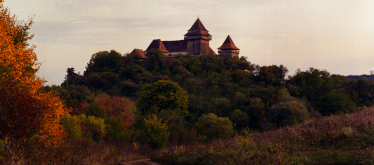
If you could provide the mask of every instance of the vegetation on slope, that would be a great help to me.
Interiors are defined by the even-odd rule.
[[[320,118],[314,118],[297,125],[284,127],[276,130],[259,133],[252,133],[246,132],[242,135],[238,135],[234,138],[230,140],[216,140],[209,143],[175,146],[153,154],[153,159],[168,164],[374,164],[373,160],[374,154],[373,146],[374,144],[374,108],[370,108],[362,111],[350,114]]]

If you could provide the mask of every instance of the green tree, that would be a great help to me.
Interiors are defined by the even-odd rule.
[[[90,104],[85,111],[85,115],[89,116],[93,116],[101,118],[104,118],[106,116],[106,112],[104,107],[101,104],[101,103],[94,102]]]
[[[146,68],[151,71],[155,71],[158,72],[166,68],[165,60],[165,56],[160,49],[151,49],[148,53],[148,60],[146,62]]]
[[[374,94],[373,87],[372,89],[373,84],[371,80],[370,82],[368,78],[362,77],[357,80],[357,84],[355,90],[357,92],[358,96],[358,100],[362,107],[363,106],[369,106],[373,105],[374,97],[373,92]]]
[[[121,60],[121,54],[115,51],[116,50],[111,50],[110,52],[106,51],[96,52],[98,53],[93,54],[89,62],[86,67],[86,71],[84,73],[85,76],[93,72],[115,72],[117,73],[119,69],[119,65]]]
[[[274,105],[269,109],[268,116],[266,120],[266,123],[272,123],[279,127],[283,126],[292,125],[297,124],[295,123],[300,123],[306,120],[308,116],[308,111],[304,104],[300,102],[293,98],[294,99],[286,99],[282,102],[278,104]]]
[[[323,115],[337,114],[344,113],[352,112],[355,106],[349,94],[343,89],[337,89],[339,90],[334,90],[329,93],[321,98],[318,104],[317,105],[317,109],[318,107],[320,113]]]
[[[202,115],[198,120],[194,127],[198,134],[202,136],[204,136],[209,139],[218,138],[228,139],[228,138],[232,137],[233,133],[234,133],[233,129],[233,125],[231,121],[226,117],[219,117],[213,113],[209,113],[209,114]]]
[[[235,123],[236,128],[240,128],[239,129],[249,125],[249,118],[246,112],[243,112],[238,109],[236,109],[231,113],[230,118],[230,120],[234,123]]]
[[[167,124],[166,123],[162,123],[162,119],[158,119],[157,115],[154,114],[150,116],[152,117],[144,118],[143,130],[142,128],[143,137],[148,141],[148,142],[152,148],[163,148],[165,145],[169,135],[168,130]]]
[[[142,89],[140,93],[140,97],[138,103],[138,107],[140,111],[144,114],[148,112],[152,107],[156,107],[162,110],[174,111],[177,115],[182,116],[186,116],[188,113],[187,109],[188,105],[187,96],[186,92],[175,82],[168,80],[161,80],[151,84],[145,85]]]

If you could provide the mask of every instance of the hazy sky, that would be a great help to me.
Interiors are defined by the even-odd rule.
[[[374,1],[370,0],[243,0],[239,1],[231,0],[190,0],[186,1],[170,0],[72,0],[5,0],[4,5],[9,8],[11,13],[18,15],[18,20],[25,20],[34,16],[34,24],[30,30],[36,36],[29,42],[37,46],[35,51],[42,65],[37,75],[47,80],[47,84],[61,84],[66,74],[66,69],[72,67],[82,74],[92,55],[98,51],[115,50],[123,54],[129,53],[135,48],[146,49],[153,39],[170,40],[181,40],[198,17],[213,37],[210,46],[217,54],[217,49],[229,34],[240,51],[239,56],[244,56],[254,64],[263,65],[278,65],[282,64],[289,69],[289,75],[293,75],[297,69],[306,70],[310,67],[328,71],[333,74],[350,75],[367,74],[374,69]]]

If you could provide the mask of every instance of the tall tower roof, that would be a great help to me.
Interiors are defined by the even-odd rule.
[[[147,49],[146,48],[146,52],[150,51],[152,49],[159,49],[163,52],[166,53],[168,53],[168,52],[165,47],[161,40],[159,39],[154,39]]]
[[[208,32],[204,26],[201,22],[199,18],[198,18],[192,26],[188,31],[189,32],[184,35],[187,36],[191,36],[198,35],[211,36]]]
[[[221,47],[217,48],[219,49],[224,50],[230,49],[231,50],[239,50],[239,48],[237,48],[229,35],[228,36],[224,42]]]

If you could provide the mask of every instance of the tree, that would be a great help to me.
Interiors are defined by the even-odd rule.
[[[344,113],[352,112],[355,106],[350,95],[343,89],[336,89],[338,90],[333,90],[329,93],[321,98],[318,104],[317,105],[317,109],[318,107],[320,113],[323,115],[337,114]]]
[[[269,109],[268,116],[266,120],[266,123],[272,123],[279,127],[283,126],[292,125],[297,124],[295,123],[300,123],[306,120],[308,116],[308,111],[304,104],[300,102],[293,98],[290,98],[286,99],[282,102],[278,104],[274,105]]]
[[[168,80],[160,80],[160,81],[150,84],[145,85],[142,89],[139,96],[140,96],[138,103],[138,107],[140,111],[144,114],[148,112],[152,107],[156,107],[161,110],[165,110],[174,111],[177,115],[182,116],[186,116],[188,113],[187,109],[188,105],[186,92],[175,82]]]
[[[131,121],[133,116],[130,114],[134,113],[132,112],[131,111],[133,104],[130,100],[129,98],[116,96],[110,97],[110,96],[106,94],[101,96],[96,97],[95,101],[96,103],[100,103],[101,105],[105,110],[106,116],[114,116],[112,117],[122,116],[123,120],[122,120],[124,125],[129,126],[133,125],[132,124]]]
[[[111,50],[110,52],[106,51],[96,52],[98,53],[93,54],[89,62],[86,67],[86,71],[84,73],[85,76],[91,73],[92,72],[118,72],[121,59],[121,54],[115,51],[116,50]]]
[[[28,137],[33,136],[49,144],[57,142],[66,135],[59,122],[62,117],[69,112],[56,92],[43,92],[42,85],[45,81],[37,77],[35,74],[39,66],[33,46],[28,49],[26,41],[32,37],[28,33],[28,26],[23,29],[19,26],[15,24],[15,19],[11,17],[7,9],[3,7],[2,0],[0,0],[0,74],[0,116],[1,136]],[[31,25],[33,22],[29,22],[27,25]]]
[[[234,125],[238,128],[242,128],[249,125],[249,118],[246,112],[243,112],[238,109],[236,109],[231,113],[230,118],[230,120],[236,124]]]
[[[158,119],[157,115],[153,114],[147,118],[144,118],[144,123],[142,131],[143,136],[148,142],[152,148],[161,148],[165,146],[166,142],[168,139],[169,134],[168,131],[167,123],[162,123],[162,119]]]
[[[202,136],[206,136],[209,139],[217,138],[221,138],[226,139],[232,137],[233,133],[234,133],[233,129],[233,125],[231,121],[226,117],[219,117],[213,113],[209,113],[209,114],[202,115],[198,120],[194,127],[198,134]]]
[[[266,84],[264,85],[279,86],[283,86],[283,84],[285,81],[285,76],[288,71],[288,69],[282,65],[278,66],[274,65],[271,66],[266,66],[260,67],[257,74],[258,74],[256,77],[259,82],[263,82]]]
[[[160,49],[151,49],[148,53],[148,60],[146,62],[146,68],[151,71],[161,71],[161,70],[165,69],[166,64],[165,63],[165,56],[161,51]]]

